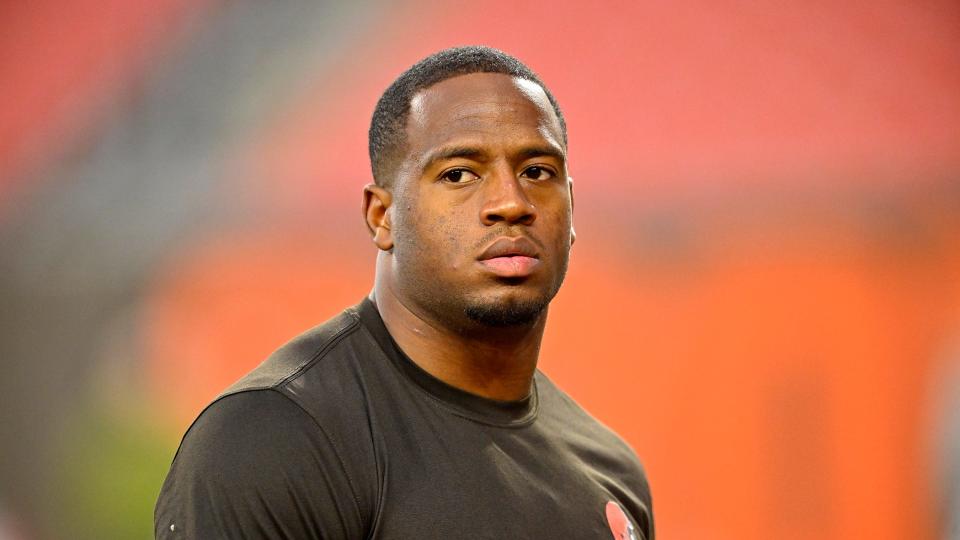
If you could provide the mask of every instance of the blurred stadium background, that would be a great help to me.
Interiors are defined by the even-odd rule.
[[[954,1],[759,2],[698,0],[635,2],[405,2],[40,0],[0,3],[0,539],[151,538],[153,503],[181,434],[205,403],[286,339],[360,300],[372,284],[374,251],[359,217],[360,189],[369,180],[365,131],[378,94],[407,66],[440,47],[482,43],[507,50],[537,69],[559,99],[570,125],[570,166],[576,181],[578,239],[566,285],[551,311],[541,367],[590,410],[626,437],[649,468],[659,536],[665,539],[946,539],[960,481],[960,4]]]

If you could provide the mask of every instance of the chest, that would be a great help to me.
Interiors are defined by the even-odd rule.
[[[374,537],[379,539],[444,538],[538,539],[561,538],[593,540],[616,538],[611,531],[608,504],[627,488],[603,464],[605,460],[582,450],[553,431],[545,431],[535,426],[508,428],[485,426],[464,419],[442,418],[409,426],[382,438],[379,458],[381,483],[379,512]],[[635,532],[635,540],[643,538]]]

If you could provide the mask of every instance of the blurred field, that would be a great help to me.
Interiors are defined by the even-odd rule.
[[[627,438],[643,459],[651,479],[659,537],[675,539],[940,539],[960,492],[960,268],[960,6],[953,2],[750,3],[705,1],[579,4],[532,2],[190,3],[69,1],[0,4],[0,423],[0,538],[150,538],[153,503],[183,430],[209,400],[285,340],[360,300],[372,286],[374,250],[359,219],[360,189],[369,179],[365,133],[376,98],[400,70],[445,46],[479,43],[505,49],[538,71],[562,104],[569,126],[578,238],[566,284],[552,307],[540,366],[576,399]],[[957,499],[944,498],[952,481]]]

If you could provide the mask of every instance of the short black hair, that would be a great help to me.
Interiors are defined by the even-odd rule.
[[[406,146],[406,124],[412,98],[419,92],[449,78],[472,73],[499,73],[521,78],[538,84],[544,91],[559,121],[564,146],[568,145],[565,121],[557,101],[546,86],[534,72],[515,57],[494,48],[483,46],[465,46],[444,49],[421,60],[401,74],[385,91],[380,98],[374,111],[369,131],[368,145],[372,171],[376,183],[382,186],[390,184],[394,163]]]

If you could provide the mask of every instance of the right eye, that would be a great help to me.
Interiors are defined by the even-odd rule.
[[[441,175],[441,179],[446,182],[456,184],[464,183],[479,179],[479,176],[467,169],[458,168],[447,171]]]

